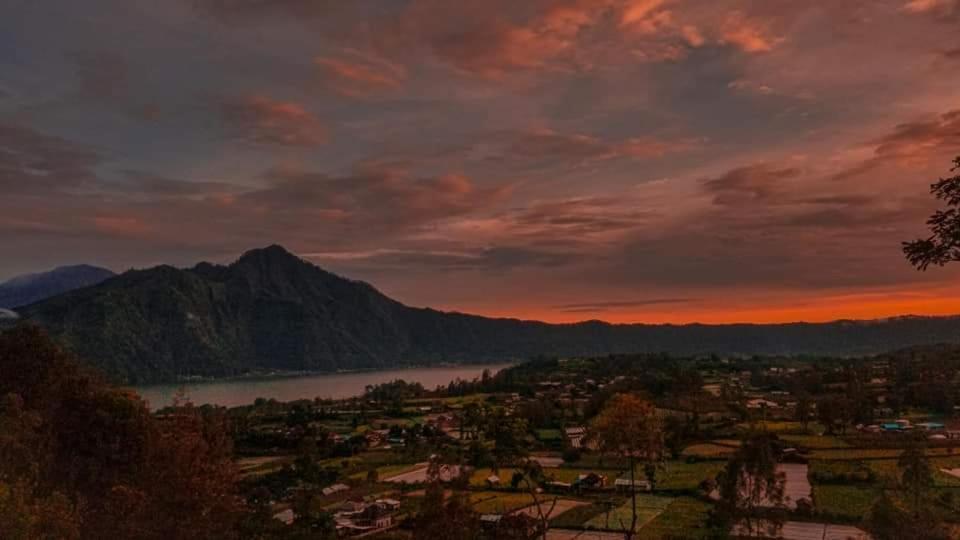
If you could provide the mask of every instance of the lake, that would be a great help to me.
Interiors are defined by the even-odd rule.
[[[275,399],[282,402],[303,399],[325,398],[340,399],[363,395],[366,386],[402,379],[408,382],[418,382],[428,389],[433,389],[438,385],[446,385],[457,378],[467,380],[480,377],[485,368],[493,374],[511,364],[493,364],[489,365],[471,365],[448,367],[436,367],[295,376],[284,376],[234,379],[219,381],[146,386],[134,388],[149,404],[152,409],[161,408],[171,404],[179,391],[184,390],[187,398],[196,405],[212,404],[230,407],[252,404],[257,398]]]

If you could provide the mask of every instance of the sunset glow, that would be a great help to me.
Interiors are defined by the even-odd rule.
[[[17,2],[0,22],[0,244],[0,279],[74,263],[100,264],[117,271],[154,265],[231,261],[250,248],[278,243],[327,270],[368,282],[405,304],[480,314],[561,322],[600,319],[615,322],[685,323],[817,321],[960,313],[960,273],[950,268],[918,272],[903,260],[900,243],[924,235],[924,221],[936,206],[927,189],[960,153],[960,5],[956,1],[562,0],[456,2],[429,0],[327,2],[302,0],[108,1],[59,3],[55,18],[46,2]]]

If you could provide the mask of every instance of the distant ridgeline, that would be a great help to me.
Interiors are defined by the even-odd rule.
[[[0,308],[15,308],[33,303],[53,296],[77,289],[97,284],[115,275],[111,270],[87,265],[76,265],[59,267],[48,272],[18,276],[0,284]],[[4,319],[4,313],[0,311],[0,319]]]
[[[872,354],[909,346],[960,341],[960,317],[927,318],[909,317],[879,321],[765,325],[613,325],[596,321],[558,325],[511,319],[495,319],[409,307],[390,299],[366,283],[345,279],[317,267],[276,246],[250,251],[228,267],[202,263],[188,270],[162,266],[146,270],[130,271],[90,287],[69,292],[17,310],[23,318],[39,323],[63,344],[120,382],[135,384],[172,381],[193,376],[218,377],[270,370],[319,371],[523,359],[538,355],[572,356],[654,352],[688,355],[712,353],[746,355],[810,354],[837,355]]]

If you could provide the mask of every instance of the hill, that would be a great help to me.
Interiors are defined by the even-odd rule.
[[[0,284],[0,308],[14,308],[27,305],[54,296],[77,289],[97,284],[115,275],[111,270],[88,265],[75,265],[73,266],[62,266],[47,272],[18,276]]]
[[[907,317],[877,321],[842,321],[818,324],[736,325],[614,325],[596,321],[558,325],[511,319],[497,319],[409,307],[387,297],[368,284],[346,279],[325,271],[276,246],[249,251],[229,267],[202,263],[188,270],[165,266],[128,272],[91,287],[73,291],[20,309],[21,315],[42,325],[65,345],[119,381],[134,384],[173,381],[192,376],[219,377],[274,370],[302,370],[319,371],[521,359],[536,355],[601,355],[613,353],[667,352],[673,354],[805,354],[844,355],[877,353],[910,346],[960,341],[960,317]]]

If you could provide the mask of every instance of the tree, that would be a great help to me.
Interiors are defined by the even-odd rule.
[[[795,418],[801,425],[802,431],[807,432],[809,423],[813,416],[812,411],[812,403],[809,394],[802,392],[803,393],[798,393],[795,411]]]
[[[8,521],[0,515],[0,537],[53,538],[124,538],[176,540],[192,538],[236,539],[237,525],[245,510],[237,494],[231,444],[224,415],[218,411],[187,406],[166,411],[161,417],[152,415],[145,404],[134,395],[108,385],[51,342],[41,330],[31,326],[21,326],[0,334],[0,437],[0,514],[15,507],[21,532],[5,530]]]
[[[925,238],[903,243],[903,252],[910,263],[920,270],[925,270],[931,265],[942,266],[950,262],[960,261],[960,173],[952,177],[940,179],[929,188],[935,198],[946,203],[947,208],[937,210],[926,222],[931,233]],[[951,172],[960,171],[960,155],[954,160]]]
[[[919,517],[921,500],[925,497],[926,493],[933,485],[933,472],[922,446],[915,444],[907,448],[898,460],[898,465],[901,471],[900,485],[908,493],[915,517]]]
[[[587,436],[587,442],[596,442],[601,452],[625,459],[628,463],[631,485],[631,525],[620,524],[626,540],[634,538],[638,520],[636,505],[635,479],[637,462],[653,466],[662,462],[665,451],[663,425],[654,405],[632,394],[617,394],[608,401],[598,416],[594,419]]]
[[[920,515],[913,515],[896,504],[884,490],[872,507],[866,522],[866,528],[876,540],[947,540],[951,538],[950,532],[938,518],[927,508],[923,509]]]
[[[762,507],[782,508],[785,480],[783,474],[777,471],[778,459],[774,442],[774,435],[764,432],[758,432],[748,437],[730,460],[725,469],[718,477],[717,483],[719,487],[720,497],[718,508],[723,519],[730,525],[735,525],[750,536],[757,534],[762,535],[775,536],[782,525],[782,517],[776,512],[758,520],[757,512]]]

